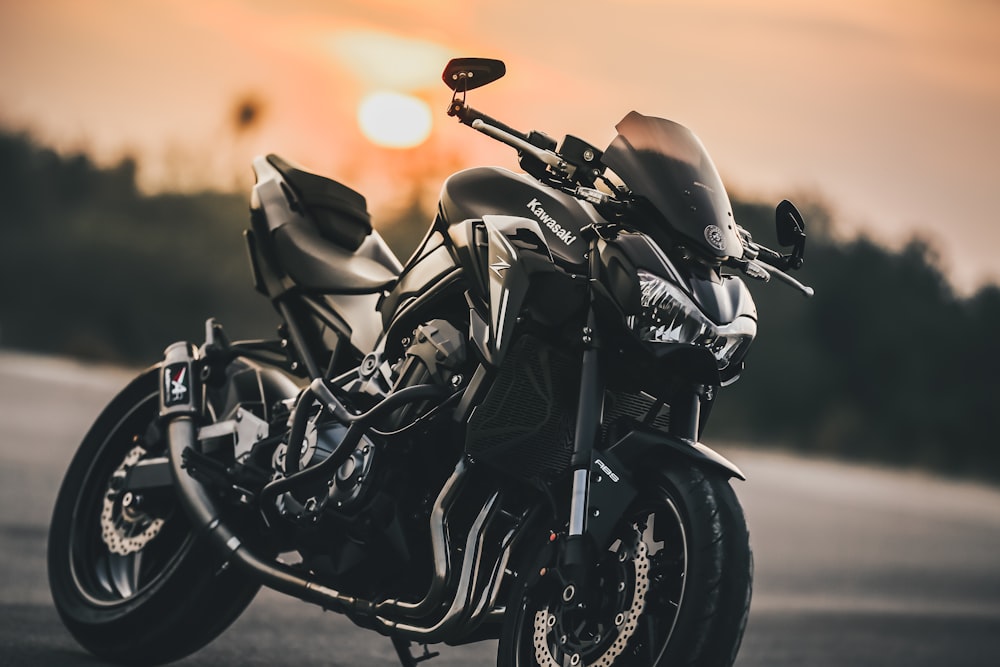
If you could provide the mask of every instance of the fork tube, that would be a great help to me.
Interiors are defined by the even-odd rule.
[[[671,434],[677,436],[694,441],[699,441],[701,421],[700,387],[693,387],[688,392],[679,392],[670,400],[671,416],[669,429]]]
[[[592,455],[602,417],[603,408],[604,380],[600,365],[599,351],[594,334],[594,315],[592,307],[588,313],[587,324],[583,331],[584,350],[582,356],[581,375],[575,429],[574,448],[571,463],[573,474],[573,482],[570,511],[570,536],[581,535],[585,533],[589,485],[589,475],[592,463]]]
[[[581,339],[583,346],[580,385],[575,427],[574,447],[571,462],[573,472],[569,534],[571,540],[586,533],[590,474],[593,452],[603,415],[604,379],[600,361],[599,340],[596,331],[596,318],[593,305],[593,294],[591,289],[591,301]],[[597,239],[591,239],[589,257],[589,277],[592,282],[598,274],[599,268]]]

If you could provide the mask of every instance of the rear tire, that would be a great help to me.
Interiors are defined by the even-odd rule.
[[[566,596],[550,575],[531,587],[516,587],[509,602],[498,653],[498,667],[561,667],[566,664],[608,667],[673,667],[678,666],[731,667],[739,649],[749,610],[752,582],[752,558],[744,514],[726,478],[687,464],[665,465],[635,480],[640,494],[616,527],[616,539],[601,557],[593,578],[601,590]]]
[[[157,428],[159,373],[158,367],[139,376],[108,405],[90,429],[70,465],[57,498],[50,529],[48,552],[49,582],[55,606],[67,629],[84,648],[103,659],[129,665],[155,665],[179,659],[206,645],[232,623],[252,600],[260,586],[224,564],[204,540],[196,538],[171,489],[153,503],[153,509],[127,509],[116,480],[139,460],[165,454],[165,443]]]

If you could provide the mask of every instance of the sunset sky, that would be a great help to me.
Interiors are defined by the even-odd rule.
[[[276,0],[42,0],[31,2],[0,3],[0,125],[28,131],[63,150],[86,150],[107,164],[127,153],[140,157],[142,183],[147,189],[249,186],[249,161],[255,153],[276,152],[365,190],[376,210],[389,204],[390,185],[419,174],[425,180],[478,161],[514,166],[514,155],[443,115],[449,96],[439,73],[450,56],[479,55],[506,60],[508,77],[471,95],[471,104],[521,129],[542,129],[557,138],[569,132],[603,146],[614,137],[613,125],[632,109],[681,122],[696,132],[709,149],[731,191],[776,200],[798,191],[819,192],[833,206],[845,234],[863,230],[894,246],[918,232],[942,247],[944,267],[964,291],[987,279],[1000,280],[1000,215],[994,202],[1000,192],[1000,0],[845,0],[835,3],[805,3],[798,0],[643,0],[552,2],[453,0],[280,1]],[[363,100],[376,91],[414,96],[430,105],[433,125],[424,145],[406,149],[376,148],[361,134],[357,114]],[[241,100],[262,111],[240,131],[233,120]]]

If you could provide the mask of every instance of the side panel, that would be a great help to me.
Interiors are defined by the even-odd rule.
[[[458,310],[464,314],[468,308],[464,296],[467,266],[460,266],[447,239],[436,231],[428,237],[428,241],[410,261],[394,288],[382,299],[378,306],[384,333],[384,349],[390,352],[402,344],[402,339],[409,336],[413,328],[427,319],[446,317]]]
[[[488,242],[485,226],[481,219],[471,219],[459,222],[454,222],[447,227],[447,234],[457,261],[463,268],[469,278],[475,296],[484,300],[488,299]]]
[[[453,224],[472,219],[480,219],[487,215],[515,216],[536,220],[556,262],[568,268],[577,267],[582,271],[586,264],[587,243],[580,235],[581,229],[600,219],[591,207],[566,194],[542,185],[530,177],[494,167],[480,167],[461,171],[451,176],[444,185],[441,197],[441,208],[447,222]]]
[[[365,354],[373,349],[382,331],[381,322],[376,306],[381,295],[377,294],[345,295],[336,294],[321,296],[327,307],[346,322],[350,328],[350,334],[349,338],[351,345],[361,353]]]
[[[532,275],[537,272],[557,270],[540,226],[536,221],[517,217],[488,215],[483,217],[488,237],[488,267],[489,271],[490,333],[489,347],[492,364],[499,365],[509,345],[511,334],[527,294]]]

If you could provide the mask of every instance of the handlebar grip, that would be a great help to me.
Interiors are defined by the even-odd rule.
[[[452,105],[449,110],[449,115],[455,116],[464,124],[471,126],[475,120],[481,120],[488,125],[493,126],[524,141],[528,141],[528,135],[523,133],[492,117],[460,102],[456,101]]]

